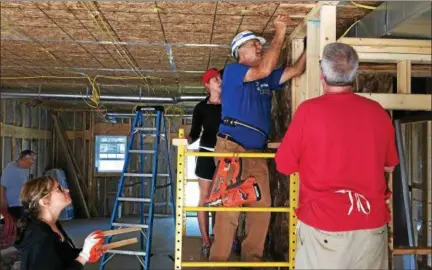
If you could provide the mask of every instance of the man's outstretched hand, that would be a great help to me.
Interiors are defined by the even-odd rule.
[[[278,15],[274,21],[275,30],[278,32],[281,31],[285,32],[288,24],[292,23],[292,21],[288,16]]]

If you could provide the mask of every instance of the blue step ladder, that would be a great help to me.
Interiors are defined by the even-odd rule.
[[[102,256],[99,269],[104,270],[106,265],[116,254],[136,256],[142,266],[141,269],[150,270],[150,259],[152,255],[151,251],[155,201],[155,193],[157,189],[170,188],[170,203],[172,216],[175,220],[174,191],[169,153],[169,149],[164,110],[163,106],[138,106],[135,110],[135,114],[131,128],[130,138],[124,164],[119,183],[110,221],[110,229],[115,229],[131,227],[140,227],[140,233],[139,250],[130,250],[116,249],[110,250]],[[119,220],[119,212],[121,205],[128,202],[139,203],[139,207],[140,223],[124,223]],[[140,197],[124,197],[125,181],[127,177],[138,177],[140,180]],[[164,143],[168,167],[168,172],[165,174],[158,174],[158,157],[159,153],[160,139],[163,139]],[[135,154],[139,155],[139,172],[131,173],[129,170],[130,157]],[[153,154],[152,173],[144,173],[144,163],[146,154]],[[151,114],[155,115],[155,127],[145,127],[144,122],[146,114]],[[144,138],[154,136],[154,146],[153,150],[144,150]],[[145,179],[151,177],[150,195],[149,199],[145,197]],[[158,177],[169,177],[166,185],[158,185]],[[148,211],[148,217],[145,221],[145,204],[149,204]],[[134,149],[135,142],[138,136],[139,142],[139,149]],[[105,243],[111,243],[112,236],[106,238]],[[172,256],[168,255],[172,260]]]

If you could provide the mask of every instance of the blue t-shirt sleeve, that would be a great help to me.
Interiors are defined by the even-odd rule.
[[[11,187],[14,177],[13,170],[7,167],[3,172],[2,176],[1,177],[1,185],[5,188]]]
[[[281,67],[281,68],[275,70],[270,74],[269,79],[269,83],[268,81],[271,90],[279,90],[284,87],[286,86],[286,82],[282,84],[279,84],[280,80],[285,69],[286,68]]]
[[[244,78],[246,74],[250,67],[248,66],[237,63],[235,63],[228,65],[224,70],[222,84],[222,91],[227,88],[236,87],[242,85],[244,82]]]

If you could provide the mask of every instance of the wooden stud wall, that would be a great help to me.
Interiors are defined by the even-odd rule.
[[[92,196],[98,204],[99,216],[110,216],[120,176],[120,173],[114,173],[96,172],[95,167],[95,144],[96,136],[100,135],[115,136],[129,136],[130,130],[131,119],[123,119],[118,123],[99,122],[97,115],[93,112],[78,110],[59,110],[60,117],[65,127],[67,136],[76,160],[81,170],[82,174],[87,181]],[[165,151],[161,143],[160,159],[159,162],[159,173],[166,173],[167,164]],[[122,215],[129,215],[138,214],[139,206],[127,203],[122,210]],[[168,189],[157,190],[156,197],[156,202],[160,203],[164,203],[168,201],[169,195]],[[58,143],[54,140],[56,151],[55,163],[57,167],[65,167],[66,165],[62,159]],[[138,196],[139,184],[125,189],[125,196],[130,196],[134,197]],[[167,121],[168,128],[167,132],[169,135],[168,141],[178,133],[169,131],[172,125],[177,131],[179,127],[175,122]],[[156,207],[156,214],[166,214],[170,213],[168,204]],[[152,157],[148,154],[145,158],[145,173],[151,172]],[[137,156],[132,155],[130,164],[133,164],[130,170],[137,172],[139,165]],[[175,170],[175,148],[170,148],[171,167],[174,174]],[[145,141],[145,148],[150,150],[153,146],[153,137],[147,137]],[[138,178],[130,178],[125,182],[128,185],[139,182]],[[147,196],[150,196],[149,189],[150,183],[146,179],[145,184]],[[167,178],[161,177],[158,184],[162,185],[167,183]],[[154,124],[154,120],[150,118],[146,120],[146,125]],[[181,126],[185,129],[189,126]],[[139,148],[138,143],[134,147]]]
[[[375,100],[388,110],[432,111],[432,98],[430,94],[411,94],[411,80],[413,67],[412,63],[431,63],[431,41],[407,40],[372,39],[343,38],[337,41],[352,45],[358,53],[361,62],[375,62],[396,63],[397,93],[388,92],[387,89],[379,89],[381,93],[356,93],[360,95]],[[321,58],[324,44],[335,41],[335,32],[334,8],[331,3],[322,2],[307,15],[303,23],[296,28],[291,35],[293,52],[293,61],[299,54],[300,48],[298,39],[307,36],[307,62],[305,74],[293,80],[292,87],[292,112],[294,113],[299,104],[305,100],[319,96],[323,92],[320,84],[318,63]],[[420,146],[419,133],[415,133],[410,127],[408,140],[410,147],[407,152],[410,153],[411,161],[409,165],[411,175],[410,179],[416,179],[420,173],[418,164],[422,161],[425,167],[430,167],[431,153],[422,155],[423,161],[419,160],[419,150],[431,145],[425,142],[430,133],[425,135]],[[428,178],[421,179],[427,183],[420,184],[418,179],[411,184],[421,186],[421,191],[413,191],[413,197],[424,204],[429,214],[424,210],[421,219],[427,221],[426,236],[430,238],[431,222],[430,212],[431,207],[430,194],[431,171],[426,169],[422,173],[428,172]],[[389,225],[389,249],[393,253],[393,219]],[[392,175],[388,176],[388,187],[392,189]],[[418,203],[413,203],[413,209],[417,211]],[[390,202],[390,210],[393,211],[393,204]],[[432,244],[422,242],[423,246]],[[393,267],[393,255],[390,263]],[[426,130],[424,124],[422,130]],[[425,163],[429,160],[429,166]],[[431,256],[428,257],[430,264]],[[430,130],[430,120],[428,126]]]
[[[52,141],[50,117],[50,110],[40,106],[32,106],[31,103],[26,103],[10,99],[1,99],[1,172],[8,163],[18,158],[19,154],[22,150],[29,149],[37,153],[37,160],[35,165],[30,172],[33,177],[38,177],[42,175],[46,169],[50,168],[52,163],[50,158]]]

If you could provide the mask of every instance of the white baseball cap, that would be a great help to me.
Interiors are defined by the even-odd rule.
[[[237,58],[238,56],[238,48],[246,42],[253,39],[257,39],[263,46],[266,42],[266,41],[263,37],[257,36],[252,32],[250,31],[244,31],[236,35],[232,41],[232,51],[231,53],[233,57]]]

